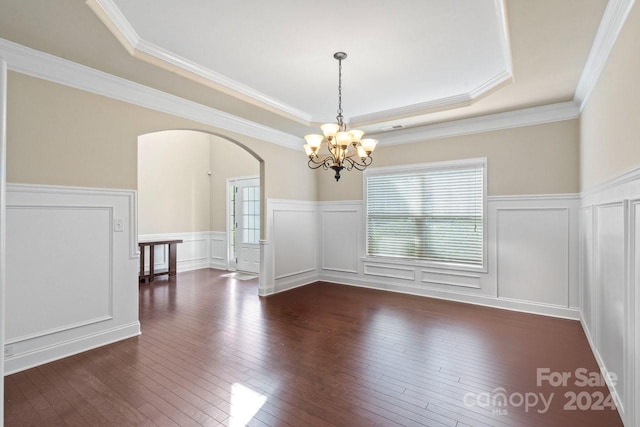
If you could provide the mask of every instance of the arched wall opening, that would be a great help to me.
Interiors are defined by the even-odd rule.
[[[260,250],[259,239],[265,237],[264,160],[254,152],[239,142],[225,136],[205,131],[186,129],[175,129],[148,133],[138,136],[138,162],[137,178],[138,200],[138,236],[141,241],[179,239],[183,241],[178,250],[178,272],[201,268],[214,268],[258,273],[260,266]],[[164,248],[159,246],[156,258],[156,268],[168,267]],[[249,184],[254,187],[242,187]]]

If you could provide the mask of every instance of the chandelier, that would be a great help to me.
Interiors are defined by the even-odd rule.
[[[342,169],[349,171],[354,168],[361,171],[372,163],[371,153],[373,152],[378,141],[374,139],[362,139],[364,132],[360,130],[348,130],[343,118],[342,101],[342,61],[346,59],[347,54],[343,52],[337,52],[332,56],[339,61],[339,73],[337,123],[328,123],[321,126],[324,135],[312,134],[304,136],[307,143],[303,146],[309,159],[308,166],[312,169],[317,169],[321,167],[326,170],[331,169],[335,171],[335,180],[339,181]],[[322,159],[319,155],[320,148],[325,140],[327,153]]]

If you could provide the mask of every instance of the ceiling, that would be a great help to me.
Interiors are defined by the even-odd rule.
[[[308,122],[333,121],[337,105],[338,62],[332,57],[335,51],[345,51],[349,56],[343,65],[343,98],[347,118],[355,122],[367,121],[371,117],[389,118],[406,112],[409,105],[414,112],[421,112],[471,101],[511,78],[511,63],[501,0],[427,0],[384,2],[327,0],[322,2],[293,0],[261,1],[240,0],[232,2],[219,0],[110,0],[120,13],[111,14],[113,19],[124,18],[142,41],[178,57],[183,65],[204,68],[223,85],[240,91]],[[328,15],[337,12],[345,19],[331,19]]]
[[[95,0],[88,2],[130,52],[179,73],[183,73],[252,103],[306,124],[332,121],[337,107],[337,64],[331,54],[344,50],[349,56],[343,65],[343,105],[347,121],[373,132],[428,123],[430,114],[469,106],[512,84],[514,77],[511,52],[510,22],[519,22],[521,5],[512,0],[516,14],[509,17],[504,0],[423,0],[384,2],[327,0],[322,2],[287,0],[257,2],[245,0],[231,2],[219,0]],[[561,7],[527,6],[528,20],[522,26],[537,26],[536,33],[542,28],[547,38],[578,48],[566,56],[575,58],[573,78],[565,81],[564,93],[558,91],[557,96],[566,98],[574,92],[592,40],[606,2],[594,0],[576,2],[564,0],[565,6],[574,7],[566,12]],[[548,75],[549,79],[560,77],[556,71]],[[543,68],[545,64],[531,64]]]
[[[24,0],[0,0],[0,37],[5,38],[229,113],[300,137],[318,122],[334,121],[337,105],[337,61],[331,56],[340,49],[349,55],[343,64],[343,109],[352,125],[374,134],[399,126],[413,127],[568,101],[572,101],[608,1],[604,0],[404,0],[400,2],[353,0],[300,1],[142,0]]]

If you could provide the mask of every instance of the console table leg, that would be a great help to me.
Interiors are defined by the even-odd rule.
[[[145,280],[145,265],[144,267],[145,261],[145,247],[141,245],[140,250],[140,263],[139,278],[144,284]]]
[[[152,245],[150,246],[149,247],[149,281],[152,282],[154,281],[154,257],[155,253],[154,246]]]
[[[169,276],[176,276],[177,272],[177,245],[176,243],[172,243],[168,245],[169,259]]]

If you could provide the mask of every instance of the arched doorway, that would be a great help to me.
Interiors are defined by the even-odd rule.
[[[204,268],[214,268],[230,270],[244,270],[259,273],[261,254],[260,240],[264,235],[264,162],[256,153],[229,137],[205,131],[186,129],[175,129],[149,133],[138,136],[138,234],[141,240],[160,240],[172,238],[183,240],[178,257],[178,270],[183,271]],[[155,259],[161,269],[165,258],[161,252]]]

